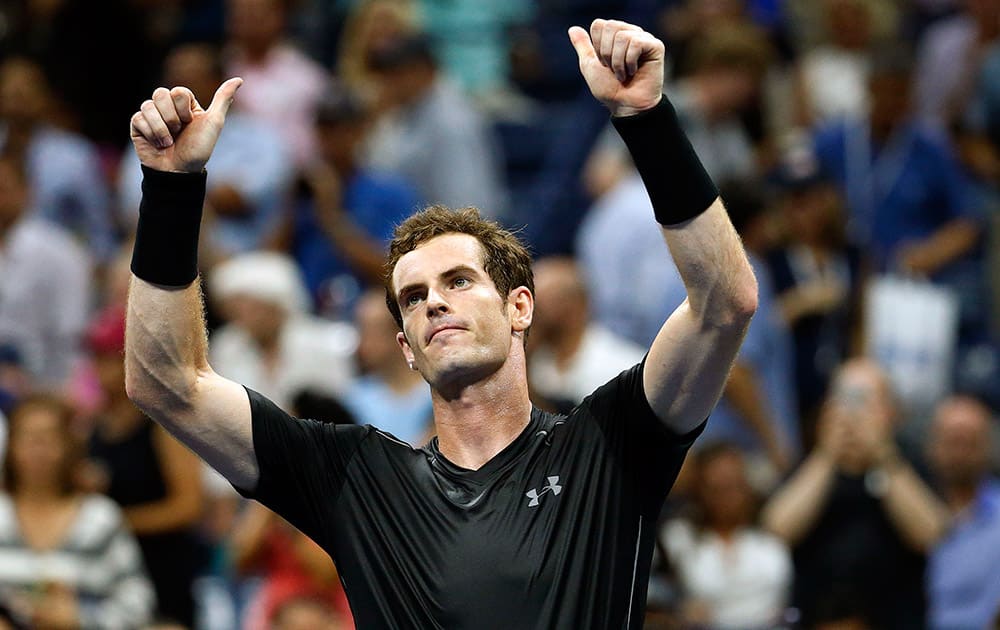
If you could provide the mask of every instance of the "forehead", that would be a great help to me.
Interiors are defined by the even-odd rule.
[[[450,233],[435,237],[423,243],[413,250],[402,256],[397,262],[392,274],[393,286],[396,290],[405,285],[417,283],[427,283],[442,273],[461,264],[484,272],[484,248],[477,238],[467,234]]]

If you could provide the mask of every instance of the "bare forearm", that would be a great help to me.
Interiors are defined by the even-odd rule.
[[[190,502],[167,499],[162,501],[126,508],[123,512],[132,532],[138,535],[165,533],[192,526],[197,523],[201,514],[201,507],[199,502]]]
[[[320,223],[325,233],[337,251],[342,254],[352,269],[367,281],[379,285],[383,280],[385,256],[375,242],[347,217],[338,212],[319,211]]]
[[[162,288],[133,276],[129,291],[125,359],[127,388],[132,399],[155,419],[161,419],[169,410],[183,408],[190,405],[200,371],[207,368],[207,339],[200,286],[197,281],[184,288]]]
[[[707,323],[721,327],[730,326],[737,320],[744,321],[755,311],[757,299],[757,283],[741,241],[730,221],[721,200],[717,199],[704,213],[682,224],[661,228],[686,288],[691,309]]]
[[[946,531],[950,520],[946,508],[920,479],[909,465],[900,462],[884,472],[888,477],[888,485],[883,501],[886,511],[894,525],[910,546],[919,551],[928,552]]]
[[[765,506],[761,516],[764,527],[791,545],[800,541],[813,526],[825,507],[835,478],[835,465],[830,457],[818,451],[809,456],[794,475],[779,489]]]

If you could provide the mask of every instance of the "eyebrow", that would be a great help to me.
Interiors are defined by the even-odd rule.
[[[465,264],[460,264],[438,274],[438,278],[443,279],[451,277],[460,273],[466,273],[478,276],[481,275],[479,271]],[[398,290],[396,295],[397,303],[401,301],[404,296],[410,292],[424,287],[425,283],[412,283],[402,287]]]

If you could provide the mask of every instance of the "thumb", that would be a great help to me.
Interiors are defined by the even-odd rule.
[[[233,77],[224,82],[217,90],[207,111],[207,113],[225,118],[233,101],[235,93],[243,83],[243,79],[239,77]]]
[[[581,62],[590,58],[596,58],[596,52],[588,32],[584,29],[578,26],[572,26],[568,31],[569,38]]]

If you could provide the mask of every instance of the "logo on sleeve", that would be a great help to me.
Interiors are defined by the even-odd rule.
[[[544,486],[540,491],[532,489],[525,494],[530,500],[527,507],[537,507],[540,503],[540,498],[550,491],[554,495],[558,495],[562,490],[562,486],[558,484],[559,480],[559,476],[548,476],[547,478],[548,484]]]

